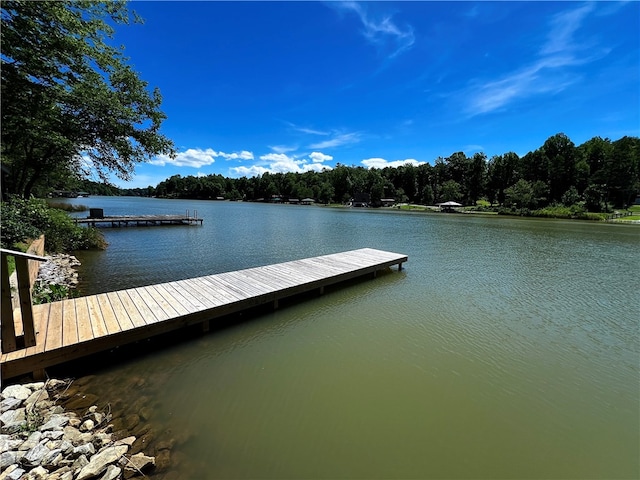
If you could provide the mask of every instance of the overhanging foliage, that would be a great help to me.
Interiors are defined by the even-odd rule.
[[[2,160],[9,170],[6,187],[9,192],[28,197],[37,184],[58,177],[82,175],[88,167],[95,169],[103,180],[112,172],[122,179],[129,179],[136,164],[158,154],[174,154],[173,143],[160,133],[161,122],[167,117],[160,111],[161,97],[158,89],[149,92],[148,86],[127,63],[122,47],[116,49],[107,42],[114,32],[112,24],[127,24],[134,15],[127,10],[125,2],[66,1],[44,2],[15,0],[1,2],[2,68],[1,104]]]

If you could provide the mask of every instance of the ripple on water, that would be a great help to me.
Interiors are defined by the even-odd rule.
[[[211,273],[368,246],[409,254],[405,270],[327,293],[135,361],[113,367],[116,378],[131,370],[146,378],[163,377],[157,387],[157,417],[163,428],[179,426],[195,434],[183,449],[195,469],[186,474],[195,479],[202,471],[219,478],[278,477],[504,477],[637,477],[639,364],[637,292],[629,287],[637,283],[639,236],[606,225],[460,216],[405,215],[217,203],[197,206],[207,227],[115,231],[110,249],[85,265],[98,268],[107,290],[110,277],[122,287]],[[130,388],[126,393],[133,404],[138,391]]]

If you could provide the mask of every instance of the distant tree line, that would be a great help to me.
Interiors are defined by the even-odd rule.
[[[317,172],[293,173],[267,173],[257,177],[228,178],[217,174],[205,176],[187,176],[175,175],[153,187],[131,190],[122,190],[113,193],[188,199],[221,199],[252,201],[268,201],[275,196],[284,200],[311,198],[320,203],[345,203],[355,196],[364,194],[372,206],[382,205],[381,199],[428,205],[452,200],[470,206],[482,199],[493,205],[514,209],[539,209],[555,204],[571,205],[582,204],[586,210],[596,212],[625,207],[632,203],[640,192],[640,138],[626,136],[616,141],[595,137],[577,147],[565,134],[559,133],[547,139],[541,147],[521,157],[512,152],[487,158],[484,153],[475,153],[470,157],[459,151],[446,158],[437,158],[434,164],[410,165],[373,169],[338,164],[334,169]],[[91,190],[91,184],[84,183],[82,188],[93,193],[106,193]]]

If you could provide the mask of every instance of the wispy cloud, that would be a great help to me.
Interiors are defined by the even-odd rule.
[[[330,148],[357,143],[361,140],[361,135],[355,131],[350,133],[338,134],[334,134],[330,139],[308,145],[310,149],[321,149]]]
[[[211,149],[204,149],[192,148],[178,153],[173,159],[167,155],[159,155],[148,163],[158,166],[173,165],[181,167],[185,167],[200,168],[204,166],[213,164],[218,157],[230,160],[252,160],[254,157],[252,152],[244,150],[240,152],[228,153]]]
[[[269,146],[270,149],[277,153],[285,153],[295,151],[299,148],[296,144],[296,146],[292,145],[293,146],[279,145],[275,145],[273,146]]]
[[[408,25],[400,26],[392,20],[391,15],[384,14],[381,18],[376,18],[366,10],[367,5],[363,3],[351,1],[330,3],[335,8],[354,12],[359,18],[364,28],[362,32],[365,38],[371,43],[379,47],[391,52],[388,56],[392,58],[411,47],[415,41],[415,37],[412,26]]]
[[[574,34],[579,29],[587,15],[593,11],[594,7],[593,3],[587,3],[579,8],[558,14],[551,19],[550,28],[546,43],[542,47],[540,53],[542,56],[553,55],[564,52],[574,50],[577,46],[574,42]]]
[[[377,157],[365,159],[360,162],[369,169],[377,168],[375,169],[382,169],[388,167],[396,168],[403,165],[409,165],[418,166],[427,163],[423,161],[419,161],[415,159],[410,159],[391,161]]]
[[[325,136],[331,133],[330,131],[321,130],[298,125],[291,122],[285,122],[290,128],[298,132],[307,134]]]
[[[466,94],[467,102],[466,110],[469,117],[502,109],[514,101],[542,94],[560,92],[580,80],[580,76],[572,71],[573,67],[591,62],[607,54],[610,50],[603,48],[593,48],[593,44],[576,41],[575,34],[595,7],[592,2],[556,15],[549,21],[549,29],[545,42],[541,45],[536,59],[496,80],[482,82],[474,81]]]

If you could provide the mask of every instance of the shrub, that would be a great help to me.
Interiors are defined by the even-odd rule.
[[[2,246],[6,248],[12,248],[19,242],[45,234],[45,249],[50,252],[69,251],[81,249],[106,248],[106,243],[101,233],[92,227],[84,228],[76,225],[72,218],[62,211],[48,206],[45,201],[36,199],[25,200],[15,197],[2,204]]]
[[[36,283],[33,288],[32,297],[33,304],[35,305],[52,302],[69,298],[72,293],[68,286],[56,284],[43,285],[39,283]]]
[[[40,236],[43,231],[30,220],[29,207],[29,202],[16,197],[7,202],[3,202],[1,209],[2,220],[0,230],[1,244],[3,248],[9,248],[13,247],[18,243],[30,239],[36,238]],[[42,224],[39,212],[33,216],[38,217],[38,221]]]

